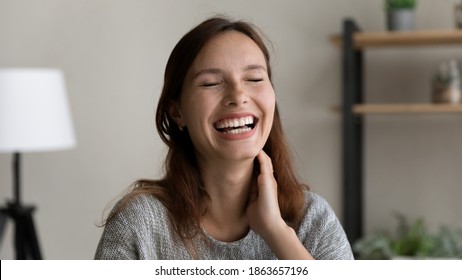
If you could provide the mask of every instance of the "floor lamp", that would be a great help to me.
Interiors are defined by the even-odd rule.
[[[15,225],[14,244],[17,259],[42,259],[42,256],[33,219],[34,206],[23,205],[21,198],[21,153],[67,149],[75,146],[75,137],[67,97],[63,73],[57,69],[25,68],[0,69],[0,152],[13,153],[12,169],[13,173],[13,193],[14,199],[0,209],[1,213],[5,219],[12,219]]]

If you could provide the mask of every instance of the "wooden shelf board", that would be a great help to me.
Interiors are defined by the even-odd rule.
[[[384,114],[407,113],[462,113],[462,104],[357,104],[359,105],[354,105],[352,109],[355,114]]]
[[[450,30],[426,30],[402,32],[358,32],[354,34],[355,48],[360,49],[368,47],[380,47],[403,46],[430,45],[458,44],[462,44],[462,29],[454,29]],[[334,44],[340,47],[343,41],[341,36],[335,35],[330,38],[330,41]]]

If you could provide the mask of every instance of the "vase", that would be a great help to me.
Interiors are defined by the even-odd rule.
[[[392,10],[387,11],[387,27],[389,31],[406,31],[414,29],[414,25],[415,11],[414,9],[396,9]]]

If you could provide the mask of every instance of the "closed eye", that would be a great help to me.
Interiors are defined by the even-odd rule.
[[[253,82],[259,82],[263,81],[263,78],[255,78],[253,79],[249,79],[246,81]]]
[[[213,87],[219,85],[219,82],[208,82],[200,84],[201,87]]]

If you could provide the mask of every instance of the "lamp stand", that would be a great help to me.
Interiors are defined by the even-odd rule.
[[[9,202],[7,207],[0,209],[1,213],[13,219],[15,226],[15,241],[14,241],[16,253],[16,259],[20,260],[35,259],[37,260],[42,259],[37,236],[32,215],[32,214],[36,207],[30,206],[24,206],[21,204],[20,193],[20,164],[21,156],[19,152],[15,152],[13,156],[13,178],[14,198],[14,202]]]

